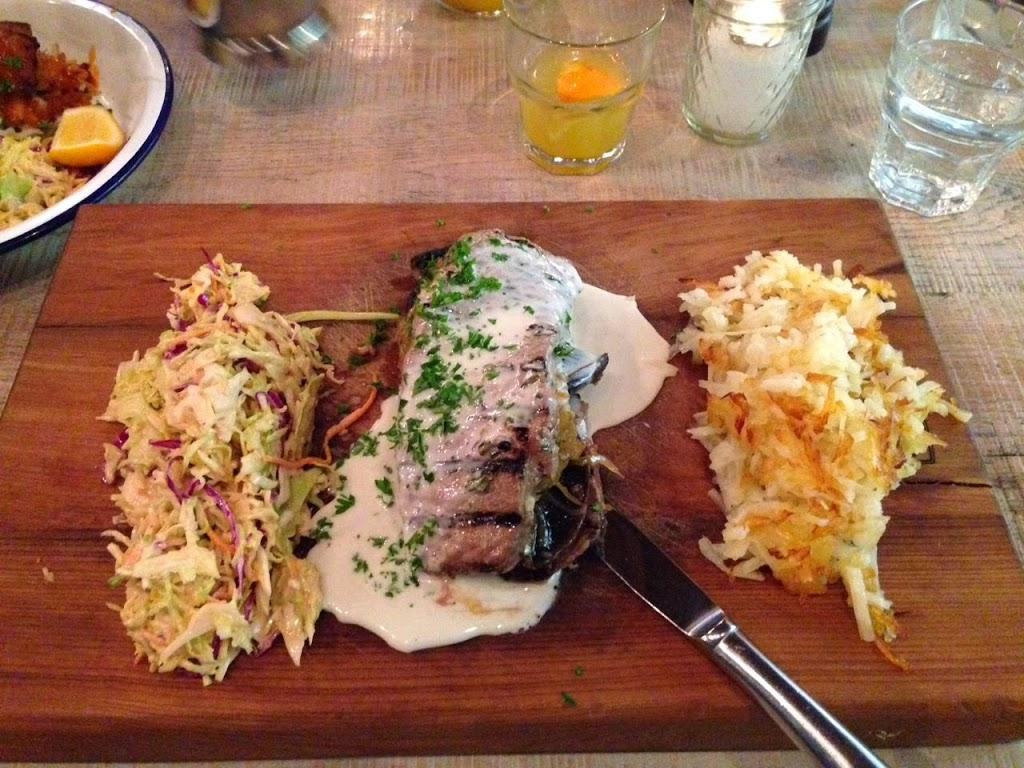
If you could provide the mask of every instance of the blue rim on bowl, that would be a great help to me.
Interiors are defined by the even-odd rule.
[[[130,155],[123,158],[117,156],[107,164],[116,168],[112,175],[93,189],[89,189],[89,181],[65,200],[71,200],[85,190],[83,197],[60,210],[60,203],[37,214],[22,224],[31,224],[34,218],[39,222],[14,237],[4,237],[4,233],[0,230],[0,254],[10,251],[61,226],[74,218],[80,205],[99,202],[124,182],[147,156],[158,142],[170,116],[174,92],[173,74],[170,61],[163,46],[147,28],[128,14],[110,8],[93,0],[68,0],[67,4],[89,9],[112,17],[120,24],[138,35],[158,56],[163,75],[161,86],[163,92],[159,110],[150,123],[138,126],[136,132],[143,133],[143,138]]]

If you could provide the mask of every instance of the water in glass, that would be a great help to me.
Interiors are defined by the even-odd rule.
[[[897,40],[889,66],[883,104],[883,125],[870,170],[870,179],[889,202],[929,216],[963,212],[974,204],[1001,159],[1024,139],[1024,63],[1012,54],[958,34],[957,39]]]

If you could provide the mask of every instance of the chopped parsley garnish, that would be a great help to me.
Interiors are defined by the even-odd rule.
[[[563,323],[567,328],[571,323],[572,318],[571,314],[568,310],[562,318]]]
[[[480,349],[486,351],[493,351],[499,348],[494,344],[493,337],[474,329],[470,329],[466,338],[455,338],[453,342],[453,352],[458,355],[468,348],[473,349]]]
[[[494,277],[478,277],[476,271],[476,262],[471,257],[471,248],[467,240],[460,240],[452,248],[451,272],[438,278],[435,282],[429,303],[432,308],[445,307],[467,298],[479,298],[484,292],[500,290],[502,284]]]
[[[317,541],[325,541],[331,538],[331,531],[333,524],[333,519],[324,517],[317,520],[316,524],[310,534],[310,537]]]
[[[371,537],[371,544],[378,549],[384,549],[384,554],[381,560],[380,578],[373,586],[382,591],[386,597],[393,597],[412,586],[419,586],[419,575],[424,567],[420,553],[427,540],[437,532],[438,524],[436,519],[431,518],[414,534],[406,540],[401,536],[389,543],[386,537]]]
[[[481,277],[470,287],[468,295],[471,298],[477,298],[485,292],[501,291],[502,286],[501,282],[496,278],[492,277]]]
[[[528,314],[533,315],[536,313],[535,312],[534,308],[530,305],[524,305],[523,310]]]
[[[357,353],[353,353],[348,356],[348,365],[353,368],[362,366],[371,361],[371,356],[363,355]]]
[[[488,241],[491,246],[500,247],[502,244],[501,238],[491,237]]]
[[[440,218],[436,220],[435,224],[437,228],[442,228],[446,226],[446,222],[444,219]]]
[[[577,708],[577,702],[573,696],[569,693],[565,691],[562,691],[561,694],[562,701],[564,706],[568,708]]]
[[[428,390],[440,388],[449,375],[449,367],[439,355],[439,348],[435,347],[429,353],[421,368],[420,374],[413,386],[413,394],[419,394]]]
[[[374,322],[374,327],[367,344],[371,347],[376,347],[388,340],[389,336],[389,325],[387,321],[379,320]]]
[[[454,434],[458,429],[458,425],[455,421],[453,415],[449,413],[443,413],[438,420],[425,429],[427,433],[432,435],[441,434]]]
[[[394,501],[394,490],[390,479],[386,477],[375,479],[375,485],[378,491],[378,497],[385,506],[389,507],[393,505]]]
[[[378,452],[379,440],[377,436],[370,433],[363,433],[353,444],[349,453],[354,456],[376,456]]]
[[[16,70],[22,69],[24,62],[22,58],[17,56],[8,56],[3,58],[3,64],[11,69]]]
[[[426,466],[426,447],[422,425],[422,420],[414,418],[408,418],[405,425],[406,441],[406,446],[410,454],[416,462],[422,466]]]
[[[352,411],[354,407],[350,404],[344,402],[337,405],[337,415],[342,416],[346,415]]]
[[[553,353],[556,357],[563,358],[569,357],[573,354],[574,346],[567,342],[561,342],[553,348]]]
[[[388,440],[392,447],[397,447],[402,441],[404,435],[402,423],[400,418],[396,418],[389,428],[382,433]]]
[[[370,575],[370,569],[367,561],[357,553],[352,556],[355,572]]]
[[[584,673],[584,668],[581,666],[576,666],[573,671],[574,675],[577,677],[583,677]]]
[[[243,210],[248,210],[253,208],[255,204],[251,203],[242,203],[239,207]]]
[[[499,262],[506,262],[509,258],[507,254],[503,254],[498,252],[494,252],[491,254],[494,261]]]
[[[338,515],[345,513],[355,505],[356,499],[350,494],[337,494],[335,502],[335,514]]]

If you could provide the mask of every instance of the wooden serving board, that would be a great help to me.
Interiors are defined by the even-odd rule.
[[[667,337],[681,325],[676,295],[690,280],[719,278],[752,249],[786,247],[808,263],[839,259],[894,282],[901,298],[884,326],[911,361],[944,382],[942,363],[880,208],[868,200],[813,201],[440,205],[86,207],[80,212],[0,426],[0,760],[238,759],[417,753],[646,751],[785,747],[789,744],[747,696],[591,558],[567,576],[557,604],[536,628],[522,635],[477,639],[461,645],[403,656],[370,634],[324,616],[300,668],[293,667],[280,644],[262,657],[238,659],[224,684],[207,688],[186,675],[157,675],[132,662],[131,647],[116,614],[105,605],[122,597],[106,585],[113,568],[100,535],[114,512],[100,479],[101,447],[118,429],[95,418],[105,408],[117,363],[156,341],[170,294],[152,273],[186,277],[202,262],[201,247],[243,262],[270,284],[274,309],[379,308],[400,304],[410,290],[408,258],[475,228],[497,227],[526,236],[575,262],[586,280],[615,292],[636,294],[641,308]],[[731,582],[697,553],[697,538],[718,533],[722,520],[706,494],[711,487],[705,452],[684,433],[702,404],[698,367],[680,359],[680,370],[647,413],[598,437],[599,447],[625,471],[626,480],[609,482],[608,495],[678,561],[771,657],[871,745],[884,746],[994,742],[1024,736],[1024,577],[964,427],[935,424],[950,446],[885,503],[893,519],[881,546],[882,583],[898,609],[904,634],[896,647],[913,669],[901,673],[859,638],[840,586],[816,598],[797,599],[773,583]]]

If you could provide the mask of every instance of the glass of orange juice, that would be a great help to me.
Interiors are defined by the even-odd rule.
[[[527,155],[548,172],[570,175],[586,175],[600,172],[621,155],[625,145],[628,126],[650,70],[657,35],[666,12],[665,0],[505,0],[507,66],[520,105],[520,132]]]
[[[487,17],[500,15],[503,5],[503,0],[438,0],[444,7],[471,15],[483,17]]]

